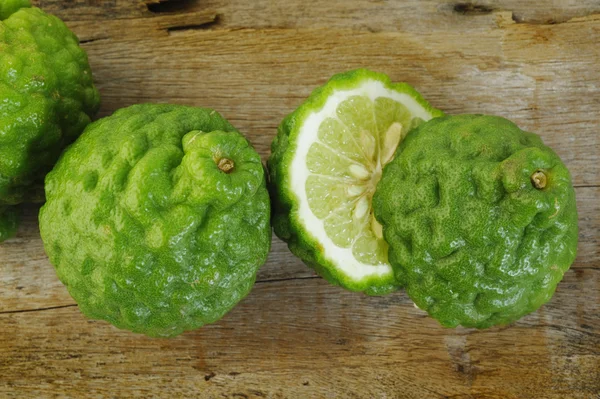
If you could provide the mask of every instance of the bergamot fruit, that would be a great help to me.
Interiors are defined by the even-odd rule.
[[[40,229],[46,252],[60,279],[64,283],[84,314],[91,318],[106,320],[121,328],[153,336],[168,337],[218,320],[249,293],[255,281],[257,270],[266,260],[271,241],[270,206],[264,170],[260,157],[248,141],[215,111],[177,105],[142,104],[123,109],[90,125],[76,142],[68,148],[46,179],[46,203],[40,211]]]
[[[314,91],[300,107],[284,119],[272,144],[272,154],[268,162],[274,211],[273,222],[275,233],[288,244],[291,251],[330,282],[348,289],[374,295],[387,293],[397,288],[387,257],[388,247],[382,237],[381,226],[372,215],[371,200],[384,165],[392,159],[399,143],[411,128],[442,113],[432,107],[408,84],[390,82],[388,76],[363,69],[335,75],[328,83]]]
[[[481,328],[510,323],[535,310],[550,299],[563,275],[575,259],[578,233],[575,196],[569,172],[557,155],[534,134],[522,131],[513,123],[500,117],[479,115],[460,115],[440,118],[424,123],[407,136],[399,148],[394,160],[386,166],[373,201],[376,217],[383,226],[384,235],[389,245],[389,258],[398,280],[405,285],[408,294],[418,307],[426,311],[443,325],[453,327],[458,325]]]
[[[77,38],[62,21],[30,5],[27,0],[2,0],[0,4],[0,242],[14,234],[17,223],[17,215],[14,205],[24,202],[38,201],[45,174],[51,169],[63,148],[79,136],[99,108],[99,94],[93,84],[92,76],[85,51],[79,47]]]

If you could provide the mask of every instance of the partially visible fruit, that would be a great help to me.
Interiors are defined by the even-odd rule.
[[[16,204],[42,200],[39,195],[45,174],[50,170],[65,147],[77,138],[99,108],[99,94],[93,84],[91,71],[85,51],[79,47],[78,39],[61,20],[32,6],[25,0],[2,0],[0,4],[0,242],[15,234],[17,222]]]

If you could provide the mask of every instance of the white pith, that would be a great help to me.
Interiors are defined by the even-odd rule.
[[[323,221],[315,216],[310,209],[306,192],[306,181],[311,173],[308,169],[306,161],[310,146],[318,140],[318,132],[320,124],[327,118],[336,118],[336,110],[340,103],[352,96],[360,95],[369,97],[372,101],[379,97],[387,97],[404,105],[414,117],[418,117],[426,121],[432,118],[431,114],[409,95],[388,89],[378,80],[368,80],[352,90],[343,90],[335,91],[327,100],[322,109],[309,115],[299,129],[295,142],[296,150],[291,164],[290,179],[291,189],[298,198],[298,215],[299,222],[306,230],[323,248],[324,257],[344,274],[353,280],[360,280],[371,277],[382,277],[392,273],[391,266],[387,264],[368,264],[358,261],[352,253],[352,247],[344,248],[337,246],[326,234]]]

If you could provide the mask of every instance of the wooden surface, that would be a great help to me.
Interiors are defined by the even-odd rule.
[[[64,19],[79,36],[86,49],[103,99],[101,117],[127,105],[146,101],[179,103],[216,108],[250,138],[265,160],[279,121],[333,73],[363,66],[388,73],[394,80],[412,83],[433,105],[451,113],[486,112],[511,118],[523,128],[537,132],[559,153],[574,175],[579,213],[580,239],[578,258],[549,304],[511,326],[486,330],[445,329],[416,309],[403,292],[380,298],[351,293],[326,284],[295,258],[274,238],[272,253],[252,293],[220,322],[170,340],[152,339],[118,330],[104,322],[86,320],[56,277],[44,253],[37,227],[35,207],[27,207],[19,236],[0,246],[0,398],[461,398],[600,398],[600,0],[510,0],[478,2],[354,0],[211,0],[154,2],[135,0],[39,0],[35,3]]]

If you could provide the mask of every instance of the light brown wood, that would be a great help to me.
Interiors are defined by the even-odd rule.
[[[570,270],[550,305],[507,328],[478,331],[467,329],[446,330],[416,309],[403,293],[382,297],[369,297],[340,290],[319,279],[295,280],[257,284],[250,296],[218,323],[170,340],[152,339],[117,330],[103,322],[86,320],[75,307],[4,315],[0,340],[9,388],[33,397],[59,392],[76,392],[78,397],[120,393],[120,397],[176,397],[181,394],[186,397],[261,397],[399,397],[422,398],[462,397],[505,398],[592,398],[600,376],[597,359],[600,354],[597,311],[600,301],[594,289],[600,282],[600,270]]]
[[[524,128],[539,133],[546,142],[555,149],[571,169],[576,185],[598,185],[599,163],[595,161],[599,151],[597,117],[600,76],[596,67],[600,57],[599,34],[600,15],[553,25],[528,25],[502,19],[500,12],[493,28],[480,32],[469,30],[473,35],[465,43],[465,32],[455,29],[420,34],[408,32],[371,32],[334,29],[232,29],[204,29],[170,30],[161,26],[173,27],[171,14],[163,24],[138,19],[112,21],[99,39],[85,44],[104,101],[103,116],[121,107],[142,101],[167,101],[215,108],[247,134],[264,157],[268,156],[270,143],[280,120],[303,101],[313,89],[341,70],[359,67],[367,67],[388,73],[394,80],[410,82],[436,106],[450,113],[489,113],[508,117]],[[69,23],[84,38],[93,37],[106,27],[106,21]],[[201,15],[201,21],[209,20],[214,13],[210,11]]]
[[[449,113],[491,113],[508,117],[526,129],[537,132],[560,155],[572,172],[576,188],[580,228],[578,257],[551,301],[539,310],[508,327],[485,330],[445,329],[414,307],[404,292],[378,298],[347,292],[324,282],[289,253],[284,243],[275,238],[268,263],[261,269],[254,291],[220,322],[170,340],[151,339],[115,329],[106,322],[86,320],[57,278],[44,253],[36,222],[37,206],[25,206],[23,223],[17,237],[0,246],[0,398],[102,397],[137,398],[503,398],[575,398],[596,399],[600,397],[600,151],[600,1],[515,0],[466,2],[433,1],[311,0],[282,1],[256,0],[151,1],[41,0],[34,3],[66,20],[87,50],[103,102],[100,117],[121,107],[140,102],[171,102],[215,108],[248,136],[265,160],[280,120],[335,72],[366,66],[412,84],[434,105]]]

